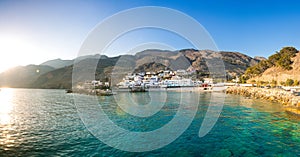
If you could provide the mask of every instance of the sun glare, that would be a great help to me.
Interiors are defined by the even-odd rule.
[[[34,58],[34,54],[37,53],[37,48],[28,40],[23,39],[19,37],[13,37],[11,36],[7,37],[4,36],[0,37],[0,55],[1,53],[0,62],[0,72],[2,72],[12,67],[16,66],[21,65],[31,60],[30,58]]]
[[[13,97],[13,93],[12,89],[8,88],[2,88],[0,92],[0,125],[9,124],[10,122],[11,117],[10,116],[10,112],[12,111],[13,107],[12,99]]]

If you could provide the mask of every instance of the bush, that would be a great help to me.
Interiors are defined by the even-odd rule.
[[[293,86],[298,86],[299,85],[299,81],[297,80],[295,80],[293,84]]]
[[[271,87],[273,87],[277,86],[277,81],[276,80],[272,80],[270,84],[271,84]]]
[[[290,79],[287,79],[285,84],[287,85],[285,86],[292,86],[294,84],[294,80]]]
[[[240,75],[239,81],[240,79],[239,83],[246,83],[246,81],[250,78],[248,76],[242,75],[241,77]]]
[[[286,70],[290,70],[293,68],[290,65],[293,63],[291,59],[292,58],[296,56],[296,54],[298,51],[296,48],[292,47],[285,47],[281,49],[280,52],[278,52],[275,54],[271,56],[270,56],[268,60],[269,60],[271,64],[282,68]]]

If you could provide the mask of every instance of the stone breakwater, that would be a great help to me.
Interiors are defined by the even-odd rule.
[[[299,115],[300,115],[300,96],[296,96],[294,95],[289,91],[285,91],[281,89],[269,89],[263,88],[249,87],[245,87],[233,86],[227,88],[226,93],[231,94],[241,95],[247,97],[258,99],[262,99],[280,103],[283,105],[285,110],[292,113]]]

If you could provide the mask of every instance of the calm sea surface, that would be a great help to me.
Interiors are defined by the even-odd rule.
[[[2,89],[0,92],[0,156],[289,156],[300,156],[300,119],[284,112],[279,104],[259,100],[247,99],[239,96],[227,95],[225,100],[223,109],[217,122],[213,129],[205,136],[199,139],[198,132],[209,104],[211,93],[190,93],[191,97],[196,94],[200,95],[198,111],[191,124],[183,134],[170,144],[162,148],[149,152],[135,153],[122,151],[108,146],[99,140],[88,131],[79,116],[74,103],[73,96],[89,99],[91,96],[75,94],[66,94],[64,90],[15,89]],[[124,129],[141,132],[154,130],[163,126],[175,117],[179,104],[177,103],[182,93],[174,92],[168,92],[167,95],[166,103],[158,113],[148,117],[135,117],[124,112],[117,104],[113,96],[109,97],[99,97],[100,105],[111,120]],[[135,101],[142,105],[151,101],[146,93],[131,93],[131,95],[125,95],[129,93],[120,93],[119,97],[131,97]],[[89,108],[88,102],[85,108]],[[193,102],[183,102],[186,103],[195,103]],[[127,142],[130,143],[130,137]]]

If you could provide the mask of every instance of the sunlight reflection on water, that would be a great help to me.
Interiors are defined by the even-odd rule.
[[[5,124],[9,124],[10,122],[11,117],[10,116],[10,112],[12,111],[13,107],[12,99],[13,97],[13,90],[9,88],[2,88],[0,92],[0,124],[4,125]]]
[[[12,101],[13,99],[13,90],[9,88],[2,88],[0,92],[0,125],[3,126],[0,133],[1,137],[0,144],[1,145],[7,146],[3,149],[7,150],[8,148],[13,146],[14,141],[9,133],[8,129],[9,130],[11,130],[11,115],[10,115],[13,109],[14,105]]]

